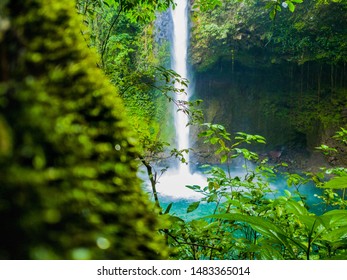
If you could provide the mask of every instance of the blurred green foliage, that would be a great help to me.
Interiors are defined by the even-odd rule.
[[[118,91],[108,80],[97,66],[98,58],[87,46],[81,33],[85,28],[76,14],[74,1],[29,0],[25,1],[9,1],[2,12],[0,22],[8,22],[8,28],[0,29],[0,50],[1,62],[0,91],[0,211],[2,226],[0,233],[0,259],[153,259],[166,257],[166,250],[157,231],[159,225],[153,207],[141,190],[139,181],[136,176],[137,166],[138,145],[126,119],[122,102],[118,95]]]

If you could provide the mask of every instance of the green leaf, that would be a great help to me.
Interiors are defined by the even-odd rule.
[[[221,158],[221,163],[225,163],[227,161],[228,157],[227,155],[223,155]]]
[[[189,213],[195,210],[199,207],[200,201],[196,201],[198,202],[194,202],[189,205],[187,209],[187,213]]]
[[[288,200],[286,203],[285,208],[286,206],[287,211],[296,215],[307,215],[308,213],[307,209],[303,206],[297,202],[292,200]],[[290,194],[290,192],[288,196],[292,195]]]
[[[296,242],[287,236],[285,232],[278,226],[260,217],[243,215],[241,214],[230,213],[228,214],[217,214],[208,216],[203,218],[212,218],[230,220],[244,222],[249,224],[254,230],[263,235],[271,239],[277,243],[284,245],[287,249],[292,255],[294,257],[295,255],[291,245],[292,242],[304,250],[307,248],[302,244]]]
[[[295,6],[292,2],[288,1],[285,2],[288,4],[288,7],[291,12],[294,12],[295,8]]]
[[[343,189],[347,188],[347,176],[343,176],[341,177],[335,177],[333,178],[329,181],[323,185],[318,187],[324,188],[335,189]]]
[[[168,214],[170,211],[172,207],[173,203],[170,203],[167,207],[164,213],[164,214]]]
[[[264,244],[262,244],[259,251],[259,259],[262,260],[283,260],[283,256],[282,255],[278,250],[274,248],[270,245]]]
[[[186,187],[195,191],[200,191],[201,189],[201,187],[197,185],[187,185],[184,187]]]
[[[305,225],[308,230],[313,233],[317,227],[321,224],[321,220],[320,219],[319,221],[317,216],[304,215],[300,215],[299,217],[301,222]]]
[[[322,235],[322,237],[321,238],[330,242],[336,242],[345,239],[345,243],[347,246],[347,226],[344,226],[331,231],[326,234]]]
[[[216,144],[218,142],[219,138],[215,137],[213,137],[210,139],[210,143],[212,144]]]
[[[333,227],[343,226],[347,226],[347,210],[332,210],[325,213],[321,216],[328,224],[330,228]]]
[[[284,190],[284,192],[287,197],[291,197],[291,192],[288,190]]]
[[[184,224],[185,222],[182,218],[175,216],[170,215],[169,214],[168,219],[172,224]]]

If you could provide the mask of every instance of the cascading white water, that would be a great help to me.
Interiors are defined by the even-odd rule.
[[[172,59],[172,69],[177,73],[183,78],[188,78],[187,62],[188,40],[188,5],[187,0],[179,0],[175,9],[172,10],[173,28],[173,36]],[[189,148],[189,126],[187,126],[188,120],[187,115],[182,112],[175,113],[175,123],[177,143],[177,149],[180,150]],[[190,174],[188,165],[184,164],[179,164],[178,168],[178,172],[180,176],[185,177]],[[184,93],[179,94],[176,98],[184,102],[188,101],[189,95],[189,89],[188,87],[186,94]],[[186,158],[189,162],[189,153]],[[176,84],[176,87],[180,87],[180,84]]]
[[[171,54],[172,54],[172,69],[183,78],[189,78],[187,62],[188,42],[189,38],[188,33],[188,0],[177,0],[177,5],[173,11],[172,9],[173,29],[173,38]],[[191,174],[188,164],[179,163],[177,170],[170,168],[159,181],[157,188],[160,195],[173,197],[176,198],[200,198],[202,194],[194,192],[190,189],[185,187],[187,185],[199,185],[203,187],[206,186],[206,178],[198,174]],[[187,126],[188,120],[187,115],[180,111],[174,113],[177,145],[177,150],[188,149],[189,147],[189,126]],[[184,102],[189,100],[189,89],[187,89],[186,94],[182,93],[174,98]],[[182,88],[182,85],[178,84],[177,83],[176,88]],[[186,159],[189,163],[189,153],[186,157]]]

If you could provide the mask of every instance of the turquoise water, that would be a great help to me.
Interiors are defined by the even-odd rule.
[[[170,191],[168,195],[163,192],[159,192],[159,198],[162,209],[165,211],[169,204],[173,202],[170,212],[171,215],[177,216],[187,221],[203,217],[214,213],[216,203],[211,203],[201,202],[198,208],[192,212],[187,213],[187,210],[190,204],[201,199],[201,197],[192,197],[191,194],[191,190],[185,187],[184,177],[179,180],[175,180],[176,177],[169,177],[171,183],[175,190],[174,192]],[[302,197],[306,197],[305,198],[310,211],[318,215],[323,213],[325,210],[321,200],[315,196],[315,194],[322,195],[322,189],[316,188],[314,184],[311,182],[299,187],[299,191]],[[270,187],[273,191],[266,196],[270,199],[274,199],[285,194],[285,190],[290,191],[296,200],[300,200],[299,196],[295,194],[296,190],[294,187],[289,187],[284,176],[282,175],[276,175],[278,176],[270,181]],[[198,175],[199,180],[196,184],[202,187],[207,186],[207,177],[201,173]],[[237,167],[232,170],[232,176],[238,176],[242,178],[244,175],[244,169]],[[205,176],[205,182],[202,182],[201,177]],[[184,189],[186,189],[190,191],[186,193]],[[189,184],[194,184],[194,182],[189,182]],[[165,191],[165,188],[162,189]]]
[[[187,210],[190,204],[198,200],[194,199],[170,199],[163,197],[161,199],[161,205],[164,211],[168,206],[171,203],[173,203],[170,212],[171,215],[177,216],[186,221],[188,221],[196,219],[212,214],[215,208],[216,203],[200,203],[199,207],[195,210],[193,212],[187,213]]]
[[[322,189],[316,187],[313,182],[309,182],[309,183],[301,185],[299,189],[300,194],[306,198],[306,202],[309,208],[310,212],[312,212],[318,215],[322,214],[324,212],[325,208],[326,207],[322,205],[322,200],[316,197],[315,195],[322,195],[323,191]],[[278,176],[276,180],[272,183],[275,185],[278,192],[278,196],[280,195],[284,195],[284,190],[288,190],[289,191],[295,196],[295,191],[297,190],[293,187],[289,187],[287,183],[285,178],[282,176]],[[297,195],[297,200],[299,200],[299,198]]]
[[[187,210],[190,204],[198,200],[194,199],[178,199],[170,198],[163,196],[165,197],[160,197],[161,205],[164,211],[170,203],[173,203],[170,212],[171,215],[178,216],[184,220],[188,221],[196,219],[203,217],[207,215],[213,214],[214,208],[215,210],[216,203],[200,203],[199,207],[195,210],[193,212],[187,213]],[[323,205],[321,203],[322,201],[313,195],[323,192],[321,190],[316,188],[312,184],[303,185],[300,189],[301,193],[307,197],[307,203],[310,207],[310,211],[318,215],[322,214],[325,210]],[[287,189],[293,193],[293,188],[289,188],[283,183],[283,190]],[[280,190],[276,195],[277,197],[284,194]],[[278,180],[281,182],[283,179]]]

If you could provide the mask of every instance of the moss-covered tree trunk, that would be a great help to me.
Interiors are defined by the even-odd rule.
[[[97,57],[86,45],[81,33],[82,26],[75,12],[74,1],[29,0],[25,1],[13,0],[0,3],[0,54],[1,58],[0,95],[0,215],[1,222],[0,239],[0,259],[152,259],[165,257],[165,248],[157,232],[158,224],[152,205],[142,192],[136,174],[137,164],[135,160],[137,154],[136,141],[128,128],[120,98],[115,87],[111,86],[97,65]]]

